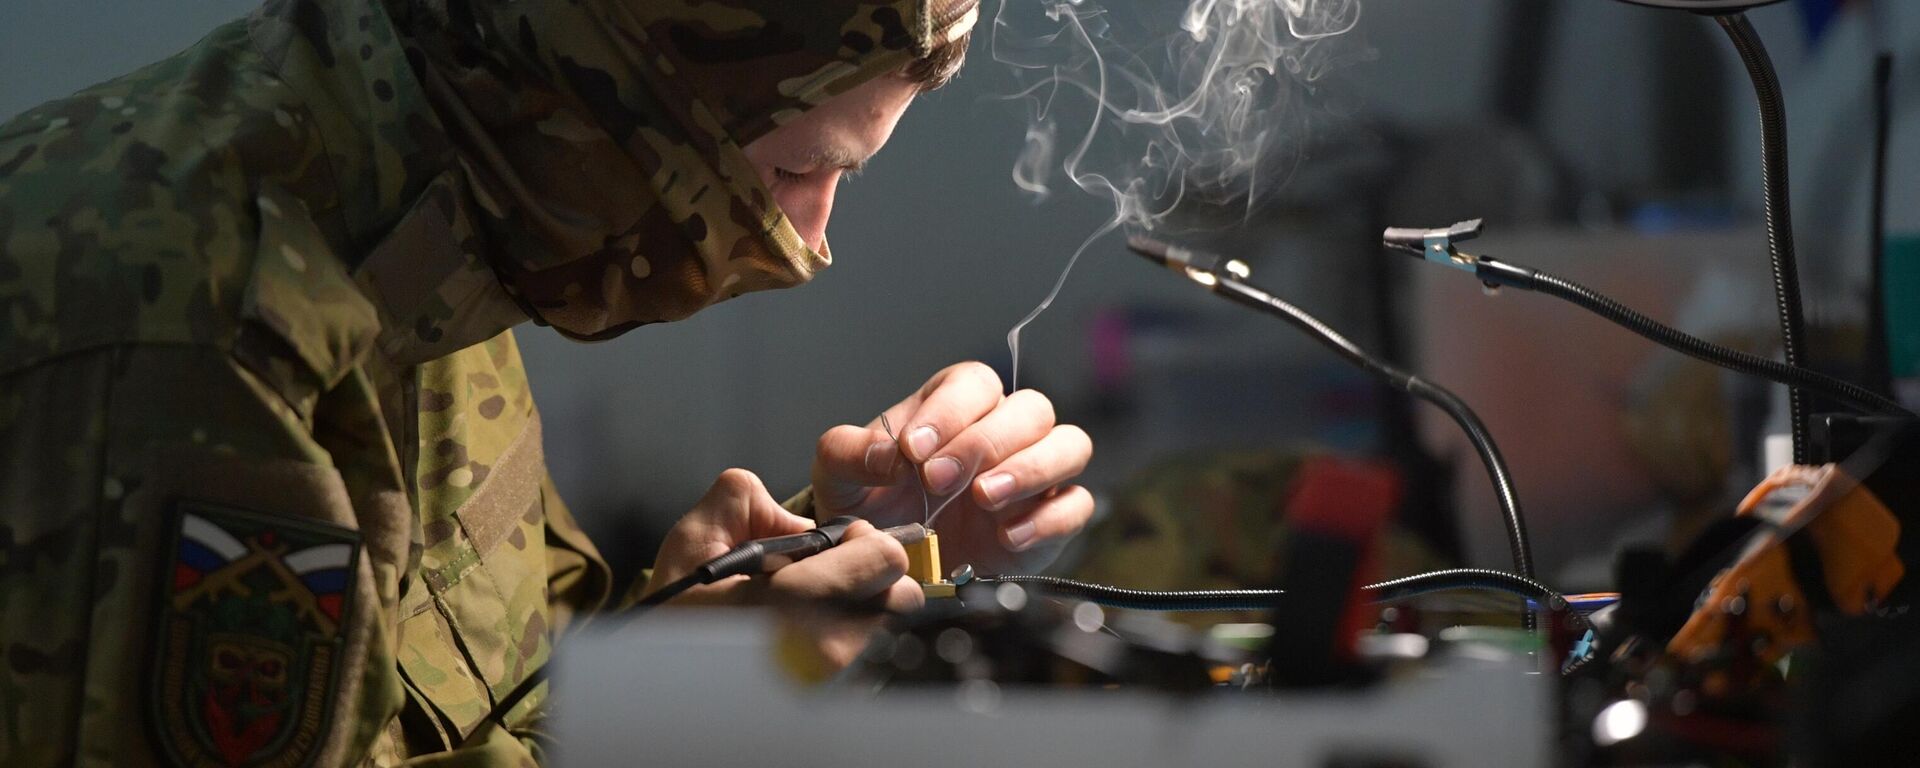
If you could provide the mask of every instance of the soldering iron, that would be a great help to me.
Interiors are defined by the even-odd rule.
[[[646,611],[695,586],[710,584],[733,576],[771,573],[795,562],[839,545],[850,527],[861,519],[853,516],[839,516],[808,531],[750,541],[704,563],[685,576],[651,593],[636,603],[628,613],[629,617]],[[548,680],[548,669],[544,665],[535,669],[491,709],[486,719],[498,722],[530,693]],[[917,522],[880,530],[905,546],[925,540],[930,531]],[[484,733],[483,729],[474,729],[473,735]]]
[[[839,516],[808,531],[750,541],[704,563],[685,576],[653,592],[635,604],[634,611],[644,610],[664,602],[693,587],[713,583],[733,576],[771,573],[796,561],[839,545],[850,527],[861,519],[853,516]],[[916,522],[881,530],[905,546],[926,539],[929,530]]]

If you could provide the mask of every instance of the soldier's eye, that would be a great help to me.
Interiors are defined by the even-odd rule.
[[[784,168],[775,167],[773,173],[776,180],[790,182],[795,182],[803,180],[807,174],[791,171]]]

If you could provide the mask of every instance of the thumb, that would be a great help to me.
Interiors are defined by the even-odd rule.
[[[818,442],[811,478],[817,506],[830,512],[843,512],[859,506],[871,488],[895,485],[909,475],[911,465],[900,455],[896,442],[885,432],[876,428],[841,425],[824,432]]]

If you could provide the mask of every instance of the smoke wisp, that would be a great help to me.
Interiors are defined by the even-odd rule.
[[[1136,26],[1130,27],[1093,0],[1003,0],[992,18],[989,40],[992,59],[1010,68],[1017,86],[1011,98],[1025,102],[1028,118],[1024,146],[1012,170],[1014,184],[1044,199],[1063,183],[1112,203],[1112,215],[1076,249],[1045,299],[1008,333],[1015,387],[1018,381],[1020,332],[1052,304],[1082,253],[1095,241],[1117,229],[1164,229],[1185,209],[1205,209],[1212,219],[1222,209],[1237,209],[1243,218],[1286,179],[1299,160],[1308,125],[1307,102],[1325,74],[1366,51],[1338,40],[1360,23],[1360,0],[1193,0],[1174,18],[1175,4],[1135,3]]]

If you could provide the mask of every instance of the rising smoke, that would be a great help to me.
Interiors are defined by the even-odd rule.
[[[1113,204],[1113,215],[1076,250],[1046,298],[1007,334],[1017,387],[1020,331],[1052,303],[1086,246],[1117,229],[1163,229],[1182,210],[1235,208],[1245,217],[1287,178],[1300,159],[1310,116],[1307,101],[1323,77],[1338,64],[1366,53],[1361,47],[1336,42],[1360,22],[1360,0],[1192,0],[1176,19],[1172,3],[1136,2],[1136,27],[1128,27],[1092,0],[1002,0],[993,18],[989,42],[993,59],[1011,68],[1018,86],[1012,97],[1026,103],[1029,118],[1024,147],[1012,170],[1016,186],[1041,198],[1051,194],[1059,179]]]

